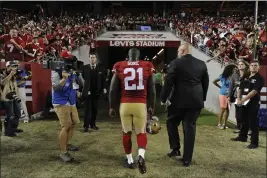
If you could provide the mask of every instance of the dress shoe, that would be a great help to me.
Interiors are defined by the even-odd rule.
[[[189,167],[191,164],[191,162],[187,161],[183,161],[183,165],[186,167]]]
[[[191,161],[187,161],[182,158],[179,160],[182,162],[183,166],[188,167],[191,165]]]
[[[84,127],[84,132],[89,132],[89,129],[86,127]]]
[[[169,157],[180,156],[181,156],[180,150],[178,149],[173,149],[167,154]]]
[[[90,126],[90,128],[95,130],[99,130],[100,129],[96,126]]]
[[[16,137],[18,135],[16,133],[12,132],[5,132],[5,136],[12,137]]]
[[[231,138],[232,141],[236,141],[247,142],[247,139],[238,137],[234,138]]]
[[[258,145],[254,144],[251,144],[246,147],[250,149],[254,149],[258,148]]]

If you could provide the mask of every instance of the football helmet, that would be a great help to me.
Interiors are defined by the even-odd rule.
[[[157,116],[153,116],[149,114],[148,115],[147,124],[146,129],[147,133],[154,134],[160,133],[159,132],[162,128],[162,127],[159,120]]]

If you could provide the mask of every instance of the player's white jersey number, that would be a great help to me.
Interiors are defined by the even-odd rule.
[[[124,81],[125,83],[125,90],[144,90],[143,77],[143,68],[133,69],[135,68],[125,68],[124,70],[124,74],[129,74],[130,72],[130,76],[125,77]],[[136,78],[137,76],[138,78],[138,85],[134,84],[129,84],[130,81],[134,81]],[[138,72],[138,76],[136,75]]]

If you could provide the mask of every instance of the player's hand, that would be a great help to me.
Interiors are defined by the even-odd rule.
[[[110,108],[109,113],[110,117],[115,117],[116,115],[116,111],[114,109]]]

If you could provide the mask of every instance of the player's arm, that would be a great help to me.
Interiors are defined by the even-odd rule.
[[[147,86],[148,92],[148,103],[149,109],[150,107],[153,111],[155,107],[156,97],[156,91],[155,84],[153,78],[153,76],[150,76],[148,80]]]
[[[117,104],[116,102],[120,94],[120,81],[116,74],[117,73],[114,73],[112,78],[110,86],[109,99],[110,107],[111,109],[115,109]]]

